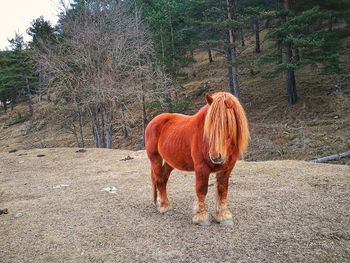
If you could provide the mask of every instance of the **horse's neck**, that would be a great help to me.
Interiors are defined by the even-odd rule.
[[[201,108],[193,117],[199,124],[203,124],[204,125],[205,118],[208,111],[209,106],[207,104]]]

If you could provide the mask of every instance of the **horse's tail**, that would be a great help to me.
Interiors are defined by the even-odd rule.
[[[246,151],[250,138],[250,134],[248,125],[248,121],[246,115],[246,114],[241,104],[237,98],[233,96],[234,103],[233,107],[235,115],[237,130],[236,144],[238,148],[238,152],[241,156]]]

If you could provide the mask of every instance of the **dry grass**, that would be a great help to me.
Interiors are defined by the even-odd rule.
[[[229,195],[234,224],[232,228],[222,227],[214,223],[208,227],[195,226],[191,222],[194,193],[194,179],[192,173],[182,173],[175,171],[169,182],[169,193],[174,209],[172,214],[160,215],[152,204],[149,177],[149,165],[144,152],[90,149],[77,153],[75,148],[39,149],[26,151],[22,150],[15,153],[0,152],[1,163],[0,176],[0,207],[9,209],[9,214],[0,215],[0,258],[3,263],[30,262],[308,262],[350,262],[350,256],[350,170],[348,166],[312,164],[296,161],[239,162],[231,177]],[[212,176],[207,201],[209,211],[214,213],[215,181]],[[115,194],[100,190],[109,186],[115,186]],[[121,162],[128,155],[134,159]]]

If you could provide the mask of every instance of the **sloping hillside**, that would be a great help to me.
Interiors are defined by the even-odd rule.
[[[255,57],[266,54],[272,46],[268,41],[262,41],[262,54],[254,54],[252,39],[248,38],[248,48],[239,48],[240,57],[247,63],[240,67],[239,74],[240,90],[241,94],[240,98],[247,112],[252,134],[252,140],[245,160],[291,159],[308,160],[340,152],[344,152],[350,150],[350,63],[350,37],[342,41],[344,49],[341,54],[341,65],[347,73],[342,75],[322,75],[320,65],[307,66],[296,72],[297,90],[299,98],[297,104],[291,107],[287,105],[287,95],[285,79],[281,74],[278,78],[270,80],[264,79],[258,74],[251,74],[251,69],[255,72],[263,72],[269,65],[259,66],[251,64]],[[197,52],[195,56],[196,63],[183,70],[190,76],[182,80],[184,98],[189,102],[188,112],[194,112],[203,104],[203,93],[223,90],[227,90],[228,84],[227,78],[226,59],[224,55],[214,52],[214,62],[209,64],[206,52]],[[350,158],[341,162],[350,164]]]
[[[256,73],[264,70],[268,65],[258,67],[250,62],[257,56],[253,49],[253,38],[247,34],[247,48],[238,47],[238,51],[245,64],[240,66],[239,77],[241,96],[241,100],[247,112],[251,130],[251,142],[245,160],[266,160],[287,159],[308,160],[350,150],[350,63],[350,38],[344,39],[342,43],[343,49],[340,56],[341,64],[346,73],[342,75],[322,75],[320,65],[307,66],[296,72],[297,90],[300,100],[292,107],[288,106],[286,94],[285,81],[282,75],[278,78],[271,80],[266,80]],[[0,150],[60,147],[76,147],[76,141],[72,132],[64,128],[65,124],[62,112],[58,112],[55,104],[44,101],[38,104],[35,98],[34,111],[34,116],[21,123],[8,125],[22,118],[27,112],[25,103],[18,105],[13,111],[9,110],[7,114],[0,113]],[[174,111],[193,115],[204,103],[204,93],[209,92],[228,90],[226,61],[224,55],[213,51],[213,63],[208,62],[207,53],[203,51],[196,51],[194,55],[195,62],[180,70],[181,74],[178,79],[180,85],[173,103]],[[129,138],[123,138],[120,125],[119,113],[116,114],[114,130],[114,148],[136,150],[141,149],[141,127],[140,114],[129,109],[127,113],[129,133]],[[163,111],[158,107],[154,107],[160,103],[147,100],[148,120]],[[87,147],[93,147],[94,143],[92,139],[90,125],[85,126],[85,142]],[[262,55],[269,51],[271,44],[264,37],[267,31],[263,31],[261,35],[262,41]],[[350,157],[336,163],[350,164]]]
[[[220,226],[214,223],[208,227],[195,226],[191,222],[194,193],[194,179],[192,173],[174,172],[169,182],[169,192],[174,211],[170,214],[162,215],[157,212],[151,201],[149,165],[144,152],[88,149],[85,153],[73,148],[22,150],[12,153],[0,152],[1,165],[0,174],[0,208],[8,208],[9,213],[0,215],[0,262],[201,262],[350,262],[350,170],[349,166],[313,164],[299,161],[238,162],[230,181],[230,204],[233,214],[234,226],[230,228]],[[215,188],[215,178],[211,177],[207,202],[210,213],[214,212]]]

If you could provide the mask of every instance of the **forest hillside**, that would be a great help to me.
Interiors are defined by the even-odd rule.
[[[33,21],[27,31],[33,40],[24,44],[23,37],[17,34],[10,41],[12,50],[0,51],[0,151],[10,151],[34,148],[79,147],[113,148],[135,150],[143,149],[145,125],[156,115],[165,112],[193,114],[205,104],[204,94],[219,91],[228,91],[238,97],[247,113],[251,132],[251,142],[247,153],[244,158],[250,161],[284,159],[308,160],[350,150],[350,38],[348,1],[332,1],[267,0],[177,1],[171,0],[125,1],[87,0],[73,2],[60,16],[59,23],[55,27],[41,17]],[[349,164],[349,158],[337,162]]]
[[[260,77],[253,77],[248,73],[242,77],[241,100],[247,112],[251,131],[251,141],[248,152],[244,158],[247,160],[291,159],[308,160],[350,150],[350,75],[320,75],[317,70],[310,66],[302,70],[299,74],[298,84],[299,88],[299,102],[292,107],[288,106],[282,77],[270,81]],[[63,124],[55,121],[56,110],[55,106],[45,101],[39,103],[37,96],[34,100],[35,115],[28,119],[21,119],[27,110],[27,103],[20,103],[5,114],[0,114],[0,149],[4,151],[35,148],[68,147],[77,147],[75,136],[64,128]],[[175,111],[187,114],[192,114],[205,104],[204,93],[227,90],[226,71],[224,57],[220,54],[213,51],[213,62],[208,64],[207,53],[203,51],[196,51],[194,55],[196,61],[187,67],[182,69],[189,77],[179,79],[181,86]],[[141,128],[136,116],[130,116],[129,123],[130,131],[128,139],[123,137],[119,121],[116,120],[114,148],[134,150],[140,149]],[[345,48],[340,56],[344,66],[349,67],[350,55],[350,37],[343,42]],[[158,104],[149,102],[150,116],[154,116],[160,112]],[[87,140],[87,147],[93,147],[93,141]],[[341,162],[349,163],[349,159]]]

